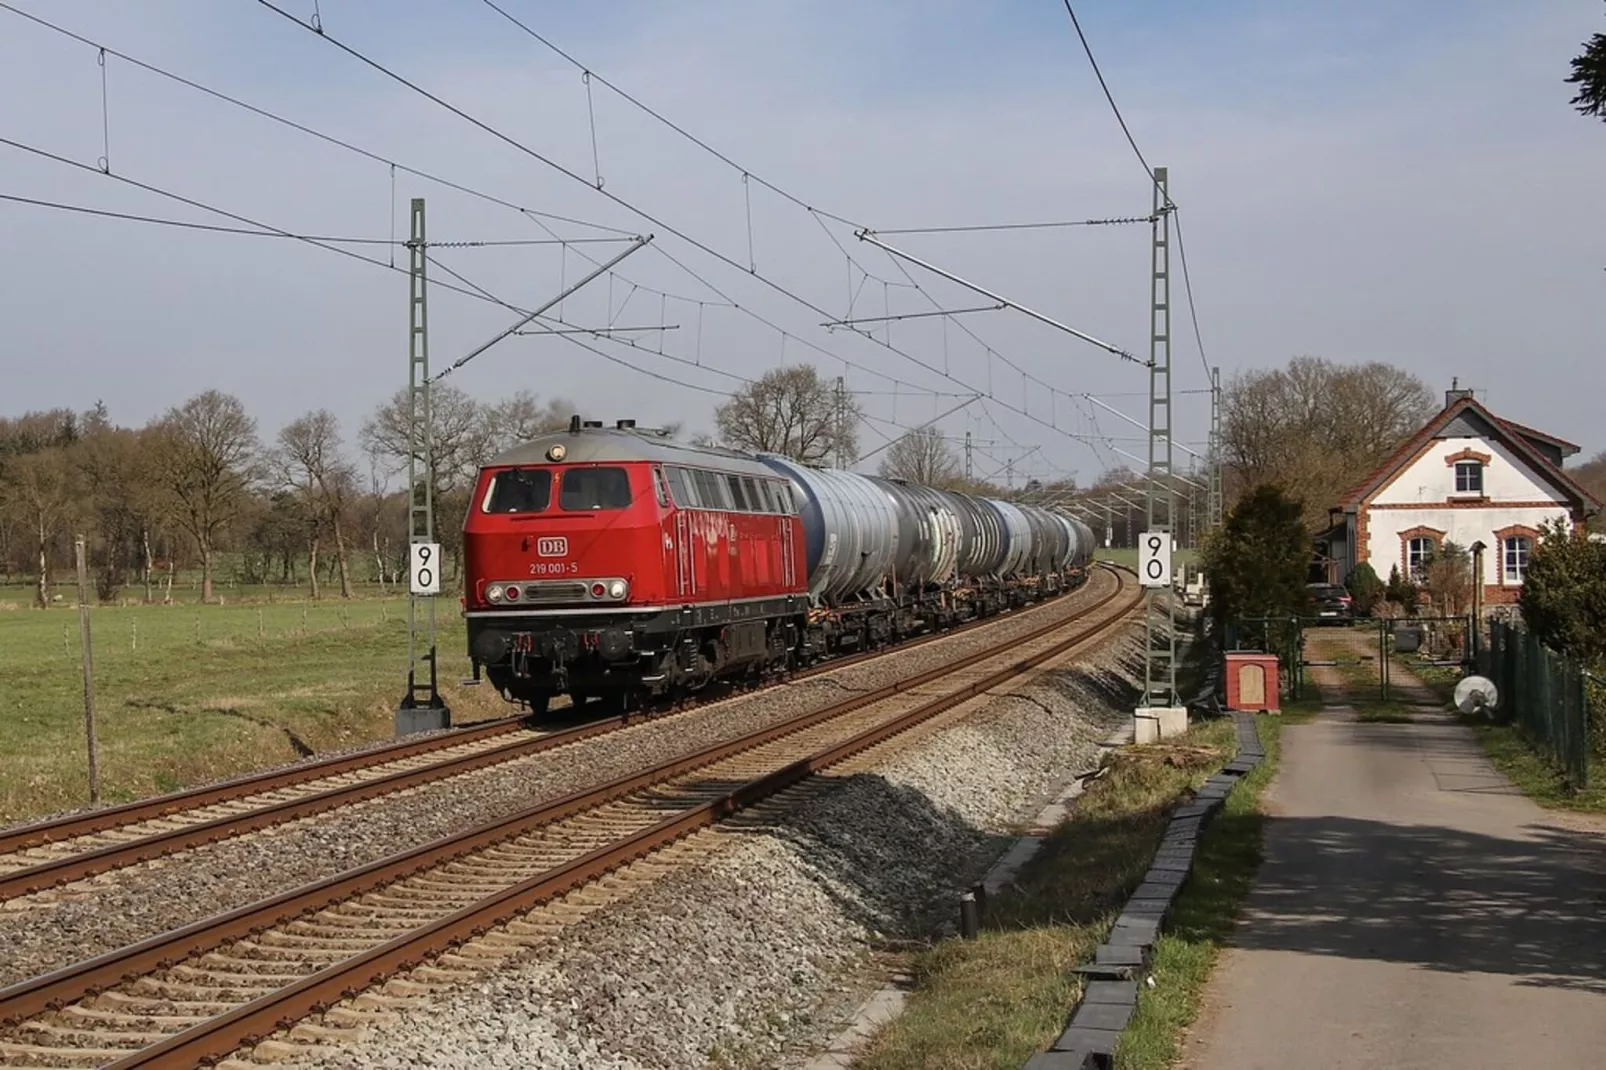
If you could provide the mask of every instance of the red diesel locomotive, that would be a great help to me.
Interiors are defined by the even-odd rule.
[[[481,472],[465,525],[465,610],[476,677],[483,666],[497,691],[542,713],[554,694],[567,692],[577,704],[592,696],[621,705],[631,693],[695,689],[713,678],[784,664],[808,611],[802,535],[789,482],[762,463],[734,452],[686,447],[630,431],[631,421],[619,421],[619,433],[590,433],[603,425],[576,419],[567,436],[545,436],[505,454]],[[695,501],[714,503],[714,508],[675,504]]]
[[[1026,604],[1082,583],[1093,547],[1092,533],[1077,520],[1033,506],[943,491],[846,471],[810,468],[773,456],[687,446],[635,431],[630,420],[611,428],[574,418],[567,432],[543,436],[503,454],[482,469],[465,522],[465,613],[475,678],[483,672],[502,695],[542,713],[555,695],[566,693],[579,704],[595,696],[614,706],[697,690],[716,677],[758,679],[841,651],[861,650]]]

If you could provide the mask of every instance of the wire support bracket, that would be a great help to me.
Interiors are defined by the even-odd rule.
[[[1153,359],[1146,361],[1115,345],[1104,341],[965,279],[955,274],[881,241],[871,232],[861,228],[854,233],[857,238],[890,254],[940,276],[981,295],[1130,362],[1152,368],[1154,364]]]

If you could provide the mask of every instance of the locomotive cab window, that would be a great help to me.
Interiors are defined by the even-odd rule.
[[[596,467],[592,468],[570,468],[565,470],[561,480],[559,497],[560,507],[566,511],[588,511],[621,509],[631,505],[631,491],[627,471],[620,467]]]
[[[552,472],[544,469],[513,469],[497,473],[493,478],[483,505],[483,510],[488,513],[520,514],[542,512],[549,507],[551,498]]]

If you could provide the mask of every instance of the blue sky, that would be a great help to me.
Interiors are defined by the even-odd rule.
[[[1458,375],[1501,413],[1602,450],[1600,339],[1606,335],[1606,236],[1597,188],[1606,169],[1606,127],[1571,111],[1565,63],[1606,19],[1596,0],[1523,3],[1084,3],[1077,12],[1150,163],[1168,165],[1182,218],[1208,360],[1230,374],[1306,354],[1401,363],[1441,390]],[[816,206],[877,228],[1145,213],[1149,194],[1058,2],[560,4],[504,0],[509,11],[752,171]],[[405,378],[405,280],[301,244],[169,231],[0,203],[8,329],[0,348],[7,411],[107,400],[118,420],[140,422],[208,386],[241,394],[269,436],[305,409],[330,406],[349,432]],[[1133,428],[1068,396],[1091,391],[1137,415],[1146,379],[1139,369],[1009,312],[893,324],[890,349],[819,326],[824,317],[660,230],[654,244],[564,309],[571,323],[677,324],[645,352],[598,343],[611,356],[703,389],[671,385],[555,339],[514,338],[463,369],[457,384],[488,398],[517,387],[573,400],[588,414],[710,426],[712,407],[737,381],[671,358],[747,375],[804,358],[866,392],[864,446],[951,407],[968,387],[993,394],[941,423],[995,443],[996,462],[1037,447],[1016,471],[1088,477],[1139,448]],[[653,226],[392,83],[252,1],[12,3],[89,37],[369,148],[533,208],[644,233]],[[740,175],[594,85],[590,109],[579,73],[480,4],[319,2],[325,29],[576,172],[593,178],[592,116],[605,188],[746,265],[748,206]],[[389,170],[111,60],[106,72],[112,171],[297,231],[387,238],[411,196],[427,197],[432,239],[543,237],[527,217],[401,174],[393,195]],[[908,250],[1127,349],[1145,348],[1147,228],[899,238]],[[922,296],[891,260],[834,225],[751,185],[752,255],[760,272],[832,314],[903,312],[978,304],[973,295],[911,268]],[[93,52],[0,10],[0,134],[93,164],[103,151],[100,71]],[[0,146],[0,192],[194,220],[206,214]],[[442,250],[441,261],[512,304],[534,305],[584,269],[575,252],[527,248]],[[510,320],[507,310],[438,290],[431,309],[436,363],[463,353]],[[1177,387],[1200,387],[1204,373],[1186,318],[1174,324]],[[1203,438],[1204,398],[1179,398],[1180,437]],[[296,16],[311,16],[313,0],[283,0]],[[553,224],[565,238],[599,232]]]

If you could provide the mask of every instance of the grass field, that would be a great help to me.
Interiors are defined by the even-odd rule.
[[[1138,552],[1136,548],[1116,548],[1101,548],[1095,551],[1095,559],[1136,569],[1138,564]],[[1173,568],[1195,564],[1198,559],[1197,551],[1190,549],[1174,550],[1172,557]]]
[[[391,736],[395,706],[406,686],[408,601],[373,599],[251,604],[98,607],[92,611],[96,703],[103,801],[125,801],[294,759],[299,755]],[[0,815],[2,824],[86,804],[88,787],[77,613],[73,608],[0,612]],[[455,598],[439,602],[441,683],[458,722],[512,711],[489,688],[463,689],[458,684],[468,672],[464,630]]]

